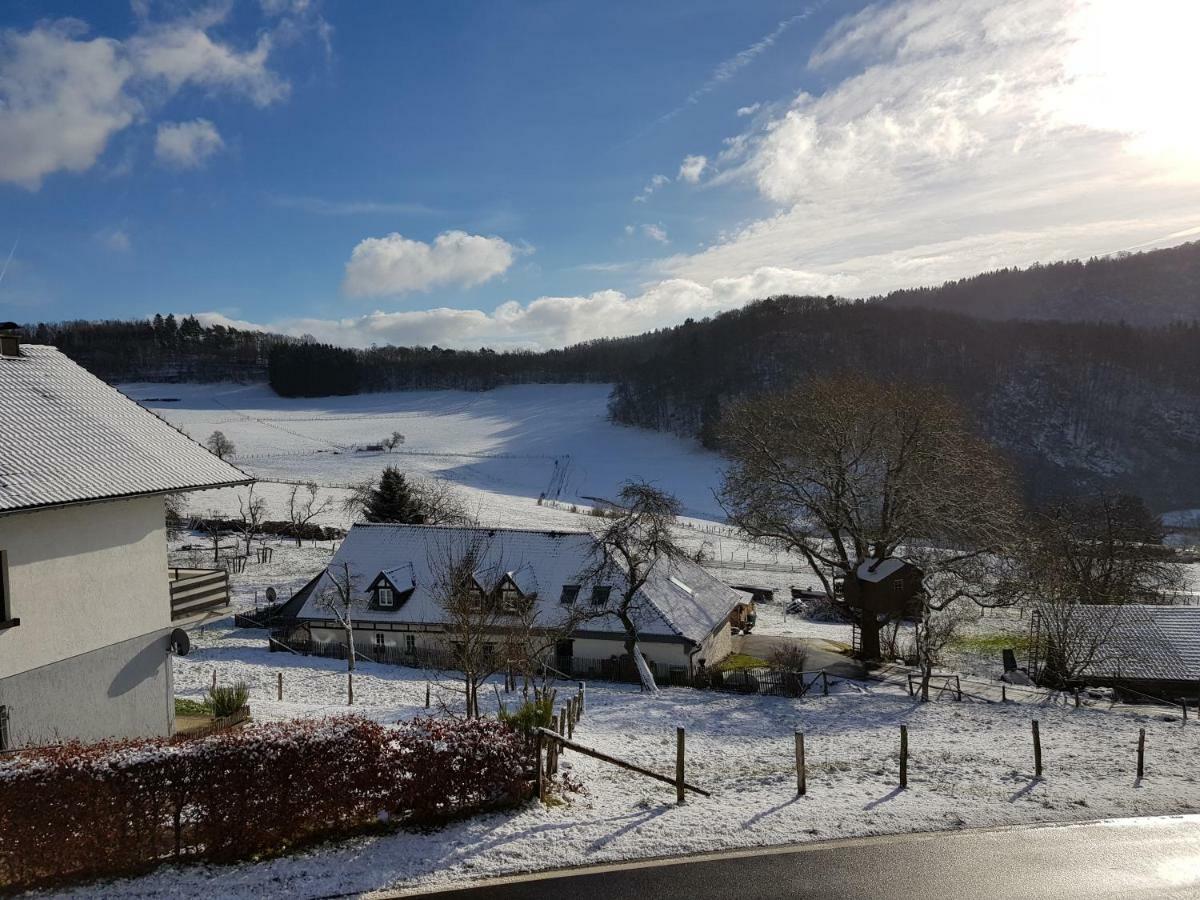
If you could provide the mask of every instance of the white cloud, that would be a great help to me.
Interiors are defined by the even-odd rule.
[[[133,67],[123,58],[120,43],[104,38],[85,39],[86,26],[74,19],[40,24],[25,34],[11,30],[0,32],[0,182],[10,182],[36,191],[44,177],[58,170],[81,172],[94,165],[112,135],[133,123],[141,105],[126,93],[127,83],[134,73]]]
[[[848,17],[830,30],[809,65],[842,78],[819,97],[801,93],[785,108],[727,142],[716,183],[750,185],[779,212],[739,228],[703,253],[666,260],[663,273],[703,281],[770,264],[853,276],[861,294],[964,276],[988,268],[1109,252],[1193,227],[1200,204],[1200,124],[1180,111],[1190,107],[1192,36],[1200,26],[1200,6],[1156,0],[1133,9],[1121,0],[1017,0],[1000,6],[987,0],[904,0]]]
[[[738,108],[735,113],[739,117],[746,117],[754,115],[761,107],[761,103],[756,102],[752,104]]]
[[[163,164],[183,169],[199,168],[213,155],[224,147],[224,141],[211,121],[199,118],[190,122],[160,124],[157,130],[155,145],[155,157]]]
[[[669,243],[669,239],[665,228],[659,224],[648,223],[641,226],[642,233],[648,238],[663,244]]]
[[[706,157],[702,155],[689,155],[683,160],[678,173],[678,179],[694,184],[698,183],[702,174],[707,166],[708,161]]]
[[[124,253],[132,250],[132,243],[128,233],[124,228],[105,228],[95,234],[96,239],[109,250],[120,253]]]
[[[650,195],[663,186],[670,183],[670,179],[664,175],[660,174],[655,174],[646,185],[641,192],[633,198],[634,202],[646,202]]]
[[[82,172],[94,166],[112,137],[186,87],[243,96],[259,107],[284,99],[289,93],[289,83],[267,65],[274,47],[310,32],[327,41],[328,27],[308,3],[289,3],[247,49],[239,49],[213,38],[209,32],[228,17],[231,4],[219,4],[167,22],[150,22],[150,3],[134,4],[137,31],[124,42],[104,37],[88,38],[86,24],[74,19],[37,23],[29,31],[0,30],[0,180],[37,191],[46,176],[59,171]]]
[[[186,20],[181,22],[154,26],[130,39],[128,44],[131,57],[143,76],[163,80],[172,93],[187,85],[241,94],[261,108],[288,96],[289,83],[266,66],[274,40],[269,32],[260,35],[254,47],[241,52],[228,45],[213,40],[205,29],[209,22]]]
[[[501,238],[467,234],[462,231],[449,231],[439,235],[431,244],[412,240],[395,233],[379,238],[366,238],[355,247],[346,267],[343,289],[349,296],[383,296],[426,290],[437,286],[454,284],[468,287],[482,283],[507,271],[519,250]]]
[[[262,325],[227,319],[214,313],[200,321],[218,321],[241,328],[259,328],[295,335],[310,334],[323,341],[356,346],[390,343],[401,345],[433,345],[468,348],[481,346],[551,348],[603,336],[624,336],[681,322],[688,317],[702,317],[743,305],[752,299],[786,293],[841,293],[854,287],[848,279],[766,266],[743,277],[718,279],[707,285],[683,279],[670,279],[651,285],[635,296],[608,289],[584,296],[542,297],[525,304],[510,300],[489,313],[481,310],[441,308],[406,312],[376,312],[358,317],[338,319],[286,319]]]

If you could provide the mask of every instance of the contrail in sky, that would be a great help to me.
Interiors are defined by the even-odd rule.
[[[15,253],[19,240],[19,235],[17,236],[9,253],[3,268],[0,271],[0,284],[2,284],[7,269]]]

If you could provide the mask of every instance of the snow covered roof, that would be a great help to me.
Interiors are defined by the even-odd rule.
[[[360,619],[418,624],[439,624],[446,618],[431,589],[436,580],[436,561],[448,552],[459,553],[474,545],[482,550],[478,571],[507,574],[527,597],[535,593],[537,619],[549,625],[564,618],[569,608],[560,603],[563,585],[580,585],[597,546],[592,534],[584,531],[559,531],[358,523],[351,527],[326,571],[336,572],[347,562],[360,597],[380,573],[402,568],[411,572],[416,588],[411,598],[394,610],[373,610],[358,615]],[[638,599],[636,620],[640,632],[648,636],[675,636],[699,643],[726,619],[741,597],[694,562],[662,560],[651,572]],[[320,597],[330,575],[326,574],[309,590],[295,618],[302,620],[324,620],[332,617],[320,606]],[[615,617],[607,616],[586,623],[586,630],[622,632]],[[590,603],[590,590],[580,591],[576,604]],[[494,574],[486,583],[489,588],[498,581]]]
[[[1088,673],[1096,676],[1138,679],[1191,681],[1200,679],[1200,607],[1131,604],[1118,607],[1104,606],[1095,607],[1079,606],[1077,612],[1084,627],[1101,629],[1109,635],[1101,654],[1105,659],[1094,666]]]
[[[0,514],[16,511],[88,501],[250,483],[251,477],[215,456],[187,436],[71,361],[54,347],[24,344],[18,357],[0,356]]]
[[[905,561],[894,557],[890,557],[880,560],[871,559],[863,561],[856,569],[856,575],[860,580],[875,583],[880,582],[901,569],[906,565]]]

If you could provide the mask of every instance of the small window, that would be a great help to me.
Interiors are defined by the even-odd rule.
[[[9,712],[7,706],[0,705],[0,751],[4,751],[13,749],[11,742],[9,731]]]
[[[593,606],[602,606],[608,603],[611,591],[611,587],[607,586],[595,586],[592,591],[591,602]]]
[[[895,579],[893,582],[893,589],[894,593],[903,593],[905,588],[903,579]]]
[[[404,639],[405,641],[405,648],[407,652],[414,653],[416,649],[415,635],[407,634]]]
[[[483,657],[485,662],[490,662],[494,660],[495,656],[495,644],[489,643],[485,643],[483,646]]]
[[[581,585],[564,585],[562,591],[560,602],[565,605],[574,604],[578,598],[581,590]]]
[[[394,605],[394,594],[393,589],[389,586],[384,585],[378,588],[378,605],[382,608],[392,608]]]
[[[374,636],[374,642],[376,647],[382,649],[385,645],[385,641],[383,633],[376,632]]]

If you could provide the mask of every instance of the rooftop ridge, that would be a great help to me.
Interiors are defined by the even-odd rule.
[[[552,535],[581,535],[592,536],[592,532],[585,529],[515,527],[516,526],[424,524],[389,522],[360,522],[352,523],[351,528],[398,528],[429,530],[456,531],[475,531],[517,533]]]

